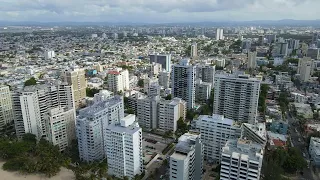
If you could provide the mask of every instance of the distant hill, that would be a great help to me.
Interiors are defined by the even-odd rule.
[[[114,25],[118,26],[125,25],[133,25],[131,26],[140,25],[180,25],[203,26],[249,26],[251,25],[258,26],[309,26],[320,27],[320,19],[314,20],[300,20],[286,19],[281,20],[267,20],[245,21],[219,21],[197,22],[187,22],[165,23],[152,23],[136,22],[138,23],[132,22],[42,22],[28,21],[14,22],[4,21],[0,21],[0,26],[50,26],[48,27],[55,26],[110,26]]]

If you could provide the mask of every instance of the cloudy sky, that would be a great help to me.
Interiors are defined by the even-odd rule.
[[[38,21],[42,22],[83,21],[123,22],[186,22],[209,21],[227,21],[268,20],[291,19],[305,20],[314,19],[320,19],[319,6],[320,8],[320,0],[0,0],[0,21]]]

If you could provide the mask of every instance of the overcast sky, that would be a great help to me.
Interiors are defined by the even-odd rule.
[[[45,22],[80,21],[127,22],[153,22],[157,23],[168,22],[190,22],[213,21],[230,21],[265,20],[295,19],[302,20],[307,20],[320,19],[320,0],[0,0],[0,21],[38,21]]]

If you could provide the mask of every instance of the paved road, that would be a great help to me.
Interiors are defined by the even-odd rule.
[[[302,155],[305,154],[305,159],[308,163],[309,161],[309,154],[306,146],[306,142],[305,142],[303,137],[300,132],[301,132],[299,127],[300,127],[297,120],[289,115],[290,114],[287,114],[287,118],[289,123],[290,129],[291,142],[293,146],[301,150]],[[303,175],[299,174],[299,179],[304,180],[318,180],[320,177],[317,177],[312,170],[311,166],[310,168],[305,168],[303,171]]]
[[[174,141],[175,140],[170,138],[166,140],[162,137],[158,135],[153,134],[145,132],[142,133],[143,138],[150,139],[152,139],[158,141],[162,143],[167,144],[174,142]]]

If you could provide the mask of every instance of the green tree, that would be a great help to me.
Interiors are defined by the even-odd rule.
[[[130,108],[126,110],[126,113],[131,114],[135,114],[135,111],[132,109]]]
[[[25,81],[24,86],[27,86],[36,85],[37,83],[36,79],[33,77],[32,76],[29,80]]]
[[[166,96],[165,99],[166,100],[171,100],[172,99],[172,95],[170,94]]]
[[[138,84],[138,86],[142,88],[143,86],[144,88],[144,80],[143,79],[139,79]]]
[[[86,93],[87,97],[94,97],[94,96],[97,92],[98,94],[100,90],[95,88],[86,88]]]

